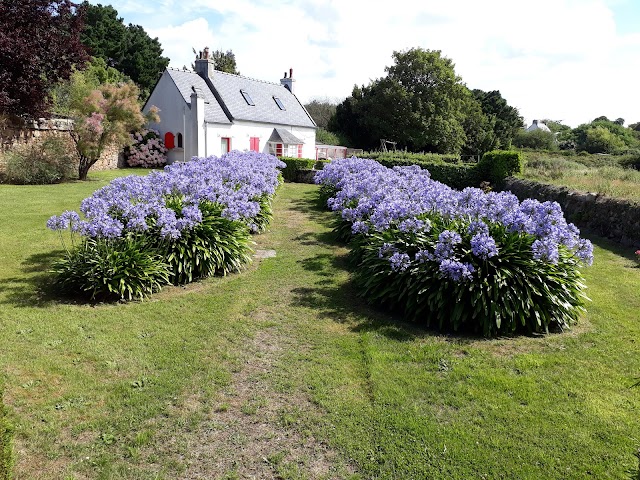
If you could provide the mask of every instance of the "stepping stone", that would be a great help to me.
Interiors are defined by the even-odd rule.
[[[274,250],[256,250],[253,256],[256,258],[262,259],[267,258],[271,258],[276,257],[276,251]]]

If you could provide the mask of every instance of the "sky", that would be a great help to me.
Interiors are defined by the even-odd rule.
[[[243,76],[276,82],[292,67],[295,81],[294,91],[303,104],[316,98],[339,102],[351,94],[354,85],[367,85],[372,80],[385,75],[385,67],[393,64],[392,53],[416,47],[439,51],[454,62],[456,72],[470,89],[499,90],[508,103],[518,109],[528,125],[535,119],[549,118],[575,127],[603,115],[611,119],[624,118],[627,124],[640,121],[640,0],[392,0],[89,0],[93,3],[111,4],[126,23],[141,25],[152,38],[157,36],[172,67],[190,67],[195,57],[191,49],[232,50],[236,56],[237,68]]]

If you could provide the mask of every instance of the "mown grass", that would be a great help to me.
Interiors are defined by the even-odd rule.
[[[244,418],[257,415],[271,403],[270,391],[289,396],[292,403],[281,412],[279,425],[337,449],[335,472],[353,471],[352,478],[624,478],[637,474],[640,389],[631,387],[640,373],[640,359],[637,354],[640,269],[634,267],[631,253],[598,240],[595,265],[585,271],[592,303],[585,318],[572,331],[548,336],[486,340],[432,333],[368,307],[352,288],[346,260],[347,249],[332,239],[330,214],[315,206],[316,186],[286,184],[276,197],[274,222],[269,232],[255,237],[258,248],[275,248],[278,257],[265,259],[238,275],[212,279],[184,288],[169,288],[144,303],[81,305],[57,302],[48,292],[46,268],[61,249],[56,235],[43,229],[48,216],[72,207],[114,174],[104,172],[92,182],[44,187],[0,187],[2,205],[0,280],[0,361],[6,377],[5,401],[16,429],[16,478],[189,478],[191,464],[209,460],[190,456],[203,428],[216,430],[215,412]],[[223,393],[233,387],[237,373],[247,361],[246,344],[267,334],[286,346],[275,360],[275,370],[263,380],[271,387],[233,412]],[[346,478],[346,474],[320,475],[300,460],[278,450],[266,456],[264,478]],[[236,470],[212,471],[207,478],[237,478]],[[311,405],[294,401],[300,395],[311,400]],[[233,449],[208,455],[234,455]]]
[[[535,181],[567,187],[574,190],[588,192],[640,202],[640,171],[620,166],[614,157],[591,155],[587,157],[576,156],[570,157],[545,153],[527,152],[524,171],[519,177]]]

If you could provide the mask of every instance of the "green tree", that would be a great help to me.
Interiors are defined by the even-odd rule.
[[[336,107],[336,113],[328,125],[330,130],[344,134],[354,145],[367,149],[377,148],[381,138],[398,142],[398,146],[414,151],[430,151],[440,153],[460,153],[467,140],[463,124],[465,116],[464,108],[468,100],[468,91],[455,72],[453,62],[436,51],[415,48],[406,51],[393,53],[394,65],[386,68],[387,76],[373,81],[368,86],[354,87],[352,95]]]
[[[327,99],[313,99],[312,101],[304,105],[307,111],[311,116],[319,128],[327,129],[331,118],[336,113],[336,104]]]
[[[52,91],[52,95],[53,105],[52,110],[55,115],[66,117],[71,115],[72,106],[81,102],[83,98],[87,97],[92,90],[97,89],[100,85],[125,83],[131,80],[123,74],[112,67],[107,66],[105,61],[100,58],[93,57],[86,63],[81,70],[75,68],[69,80],[63,81],[56,85]]]
[[[329,145],[341,145],[339,137],[335,134],[322,128],[318,128],[316,131],[316,144]]]
[[[552,132],[539,129],[528,132],[527,130],[522,129],[515,134],[513,141],[513,146],[520,148],[528,148],[538,150],[558,150],[558,144],[556,139],[556,135]]]
[[[240,75],[240,73],[237,69],[235,55],[230,49],[225,52],[221,50],[216,50],[211,53],[211,57],[212,57],[215,63],[215,70],[236,75]]]
[[[582,149],[583,149],[590,153],[613,153],[625,147],[624,141],[619,137],[603,126],[596,126],[586,130],[585,141]]]
[[[577,150],[584,150],[593,153],[612,153],[616,150],[621,150],[634,148],[638,148],[640,144],[633,130],[617,123],[603,118],[599,117],[588,124],[582,124],[572,131],[571,135],[576,144]],[[598,132],[589,132],[598,128]],[[602,132],[602,129],[606,130],[609,134]]]
[[[520,115],[518,109],[509,105],[498,90],[486,92],[475,88],[472,92],[474,98],[480,103],[483,113],[487,116],[489,120],[493,120],[494,125],[493,129],[496,142],[496,148],[503,148],[508,149],[511,145],[513,138],[523,125],[523,119]]]
[[[462,126],[465,133],[465,143],[462,149],[461,153],[467,155],[481,155],[489,151],[496,149],[500,145],[500,141],[497,137],[495,132],[496,126],[496,116],[487,116],[483,111],[481,104],[475,99],[473,94],[469,92],[465,101],[464,110],[465,114],[462,121]]]
[[[118,17],[118,12],[112,6],[92,5],[85,1],[82,6],[86,11],[85,25],[81,38],[84,45],[86,45],[92,55],[103,59],[107,65],[116,69],[131,78],[140,88],[142,98],[146,97],[154,86],[160,74],[169,64],[169,59],[162,56],[163,49],[157,38],[151,38],[140,25],[125,25],[122,18]]]

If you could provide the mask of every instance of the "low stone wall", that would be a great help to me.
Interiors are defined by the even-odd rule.
[[[69,132],[73,129],[73,121],[66,119],[39,119],[41,120],[29,122],[25,128],[4,128],[0,136],[0,173],[5,169],[6,161],[1,154],[10,150],[15,147],[23,145],[42,142],[46,139],[52,137],[57,137],[62,139],[68,147],[69,151],[73,153],[75,159],[76,169],[79,162],[74,143]],[[105,147],[99,160],[91,167],[90,171],[110,170],[125,167],[124,156],[118,147],[113,145]]]
[[[301,183],[314,184],[314,179],[315,175],[319,170],[313,170],[301,169],[294,171],[293,175],[294,177],[292,181],[294,183]]]
[[[615,241],[634,248],[640,248],[640,204],[590,193],[583,193],[572,191],[567,188],[514,178],[506,178],[503,190],[512,192],[521,200],[528,198],[532,198],[542,201],[554,201],[560,204],[568,221],[573,223],[581,229]]]

